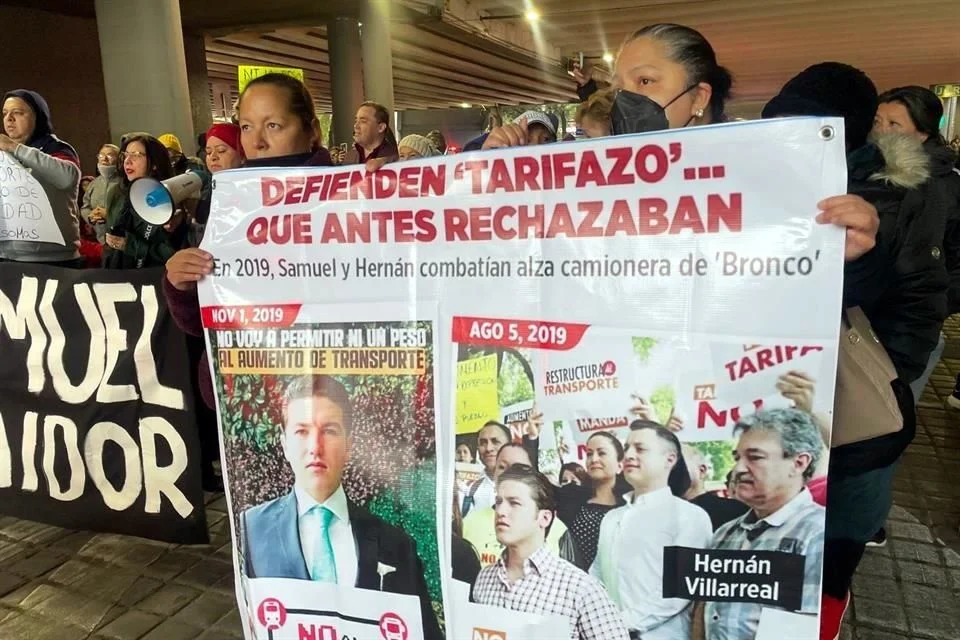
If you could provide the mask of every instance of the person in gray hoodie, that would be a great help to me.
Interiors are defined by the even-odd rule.
[[[48,199],[65,244],[16,240],[0,240],[0,260],[9,261],[52,264],[60,266],[79,268],[84,265],[79,253],[79,221],[77,199],[81,173],[77,153],[71,146],[54,135],[49,106],[42,96],[35,92],[26,90],[16,90],[5,93],[2,104],[3,133],[0,133],[0,151],[9,152],[40,183]]]

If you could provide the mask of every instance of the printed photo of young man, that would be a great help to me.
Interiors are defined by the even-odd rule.
[[[815,614],[819,611],[821,570],[823,558],[825,510],[815,503],[806,485],[813,475],[823,448],[821,430],[809,413],[795,409],[773,409],[759,412],[741,419],[733,430],[738,439],[734,455],[736,463],[733,473],[737,499],[748,505],[751,510],[743,516],[726,524],[716,532],[710,546],[715,549],[727,550],[783,552],[805,556],[800,612]],[[732,638],[754,638],[764,605],[748,602],[706,602],[703,608],[706,640],[726,640]]]
[[[497,563],[481,570],[472,590],[471,599],[477,603],[526,613],[547,614],[567,618],[571,640],[627,640],[629,636],[616,607],[598,581],[547,549],[545,540],[556,517],[554,487],[546,477],[527,465],[512,465],[502,472],[497,480],[495,501],[497,538],[505,548]]]
[[[425,637],[431,640],[442,638],[432,606],[415,543],[405,531],[383,521],[348,499],[341,483],[344,470],[350,457],[352,408],[348,393],[341,383],[329,376],[300,376],[287,387],[283,408],[283,451],[295,478],[294,488],[284,496],[248,509],[241,515],[241,537],[246,575],[250,578],[285,578],[323,582],[345,586],[418,596],[420,600]],[[389,566],[392,571],[381,576],[378,567]]]
[[[495,507],[474,507],[462,521],[463,537],[477,550],[482,567],[493,565],[501,555],[503,547],[498,538],[495,526],[496,516]],[[578,561],[576,545],[565,524],[557,518],[550,528],[545,544],[548,549],[562,558],[576,565]],[[497,454],[495,470],[495,481],[499,478],[506,469],[516,464],[523,465],[536,469],[531,459],[529,451],[521,444],[511,443],[503,446]],[[554,493],[555,501],[558,493]]]
[[[631,637],[646,640],[674,640],[690,638],[692,607],[690,599],[663,597],[664,547],[676,546],[703,548],[709,543],[713,530],[710,518],[703,509],[682,499],[690,485],[690,476],[683,458],[680,441],[671,431],[659,424],[648,420],[634,420],[624,447],[623,474],[633,491],[625,497],[627,504],[612,510],[602,519],[597,555],[589,572],[601,581],[620,610]]]

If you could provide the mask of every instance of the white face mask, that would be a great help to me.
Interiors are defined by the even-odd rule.
[[[98,165],[98,170],[99,174],[109,180],[117,176],[118,170],[115,165]]]

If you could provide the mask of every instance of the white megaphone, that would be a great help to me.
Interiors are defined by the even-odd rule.
[[[171,220],[179,203],[185,200],[200,195],[202,184],[200,176],[196,173],[189,171],[183,174],[161,182],[149,177],[140,178],[133,182],[130,189],[130,198],[132,206],[138,216],[151,225],[160,226],[165,224]]]

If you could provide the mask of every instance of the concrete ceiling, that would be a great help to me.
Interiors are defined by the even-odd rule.
[[[766,101],[794,74],[813,63],[831,60],[849,63],[866,71],[881,89],[906,84],[926,85],[960,81],[960,0],[469,0],[470,8],[490,22],[527,22],[523,15],[532,3],[542,18],[537,23],[544,40],[557,47],[563,56],[582,51],[592,64],[605,65],[601,60],[604,53],[615,54],[624,37],[643,26],[659,22],[673,22],[688,25],[701,31],[714,46],[719,61],[735,74],[734,94],[741,107]]]
[[[477,33],[437,16],[416,21],[393,21],[391,37],[394,71],[395,104],[397,109],[447,108],[467,103],[471,104],[568,102],[575,98],[574,85],[556,60],[550,60],[519,49],[504,46]],[[226,83],[235,91],[238,64],[256,64],[302,68],[309,86],[321,108],[330,108],[330,72],[326,28],[323,24],[316,26],[290,26],[263,31],[253,30],[227,35],[208,35],[206,44],[208,72],[211,82]]]
[[[588,66],[596,65],[602,78],[607,66],[601,59],[605,53],[614,54],[625,37],[639,27],[658,22],[676,22],[697,28],[711,41],[721,61],[735,76],[733,113],[750,113],[777,91],[787,79],[808,65],[827,60],[847,62],[865,70],[881,89],[904,84],[932,84],[960,80],[960,0],[425,0],[394,3],[402,12],[394,22],[392,43],[397,108],[442,108],[466,104],[566,102],[574,99],[572,82],[562,71],[561,58],[584,52]],[[237,0],[251,6],[232,12],[236,24],[244,23],[244,33],[224,34],[223,11],[199,8],[195,0],[182,0],[185,24],[214,31],[207,44],[211,80],[236,81],[236,64],[271,64],[302,67],[319,102],[325,109],[329,103],[329,62],[323,22],[310,17],[320,8],[342,11],[351,3],[304,3],[297,0],[274,0],[268,9],[260,0]],[[284,16],[284,24],[269,29],[251,24],[268,16]],[[523,15],[533,6],[541,18],[533,25]]]
[[[474,105],[567,102],[575,98],[573,81],[563,71],[558,57],[540,55],[499,37],[519,30],[504,24],[493,30],[476,29],[451,14],[425,10],[422,5],[407,2],[392,23],[390,44],[393,55],[395,104],[398,109],[448,108],[467,103]],[[207,69],[211,82],[228,84],[232,92],[236,92],[237,64],[297,67],[303,70],[308,84],[319,106],[327,110],[330,105],[330,63],[325,22],[308,16],[303,16],[265,27],[249,23],[243,31],[233,32],[219,24],[207,29]],[[213,25],[214,14],[208,18],[184,12],[184,24]]]
[[[604,68],[603,53],[615,53],[625,36],[638,28],[657,22],[676,22],[698,28],[712,43],[720,60],[735,76],[733,112],[752,112],[796,72],[813,63],[831,59],[849,63],[864,69],[881,89],[904,84],[926,85],[960,81],[960,0],[391,0],[394,16],[392,40],[397,108],[440,108],[468,104],[565,102],[574,99],[573,83],[561,68],[561,58],[583,51],[588,64]],[[321,108],[329,108],[329,68],[325,24],[332,16],[357,14],[358,0],[233,0],[226,4],[209,0],[180,0],[184,30],[206,34],[210,81],[236,86],[236,64],[267,64],[302,67]],[[18,5],[93,17],[94,0],[0,0],[2,4]],[[523,15],[532,6],[541,18],[533,25]]]

